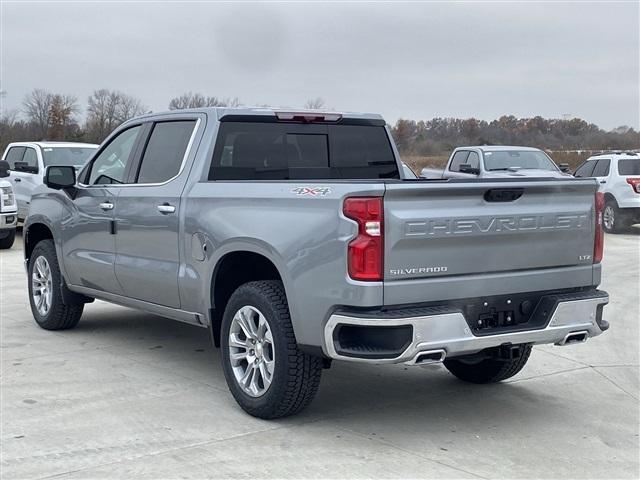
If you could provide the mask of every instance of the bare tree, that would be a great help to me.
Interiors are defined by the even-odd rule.
[[[205,106],[204,104],[205,100],[203,96],[199,93],[193,94],[192,92],[188,92],[170,100],[169,105],[170,110],[182,109],[191,108],[197,108]]]
[[[105,89],[98,89],[88,99],[86,127],[86,134],[89,140],[97,142],[101,142],[115,127],[127,120],[137,115],[144,113],[145,108],[139,100],[122,92]]]
[[[118,110],[118,114],[119,120],[124,121],[129,119],[135,116],[140,115],[145,112],[146,108],[141,102],[140,100],[128,95],[121,94],[120,98],[120,102]]]
[[[240,105],[239,99],[237,97],[231,98],[220,98],[213,96],[206,97],[199,93],[188,92],[172,99],[169,103],[169,109],[171,110],[191,108],[214,107],[236,107]]]
[[[18,114],[19,114],[18,110],[13,109],[9,110],[2,108],[0,114],[0,124],[4,127],[8,128],[12,128],[16,123],[18,119]],[[0,90],[0,99],[6,98],[7,93],[5,90]]]
[[[69,129],[78,126],[75,120],[75,116],[79,110],[77,103],[76,96],[56,94],[51,96],[51,102],[49,110],[48,138],[54,140],[62,140],[68,138]]]
[[[4,110],[0,116],[0,122],[4,125],[9,126],[7,127],[12,127],[16,124],[18,120],[18,116],[19,112],[15,108],[10,110]]]
[[[227,98],[223,99],[223,102],[225,104],[220,106],[232,107],[231,108],[239,107],[241,104],[237,96],[232,98]]]
[[[52,104],[54,95],[42,89],[36,89],[26,96],[23,102],[23,111],[26,116],[29,123],[33,124],[36,135],[42,138],[46,136],[49,128],[51,105]]]
[[[314,99],[310,99],[305,103],[304,108],[313,110],[322,109],[325,105],[325,100],[320,97],[318,97]]]

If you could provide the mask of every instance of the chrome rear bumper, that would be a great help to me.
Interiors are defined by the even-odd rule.
[[[608,296],[601,295],[597,297],[559,302],[546,327],[538,329],[483,336],[474,335],[461,312],[457,312],[420,316],[410,316],[402,318],[369,318],[336,313],[329,318],[324,331],[324,351],[327,356],[334,359],[382,364],[387,363],[404,363],[410,365],[441,362],[446,358],[475,353],[484,349],[507,344],[552,344],[563,345],[580,341],[599,335],[603,332],[597,321],[598,306],[608,304]],[[401,354],[392,358],[361,358],[354,354],[344,355],[337,352],[334,331],[340,325],[367,326],[400,326],[411,325],[413,333],[411,342]],[[427,362],[422,361],[423,357],[432,360]]]

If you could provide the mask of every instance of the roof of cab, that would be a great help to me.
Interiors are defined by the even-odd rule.
[[[138,119],[170,114],[187,113],[204,113],[215,117],[219,120],[227,116],[275,116],[279,113],[292,113],[313,115],[311,114],[324,115],[337,114],[342,116],[342,118],[384,121],[384,119],[381,115],[372,113],[344,112],[325,110],[314,110],[290,108],[284,107],[280,108],[264,107],[205,107],[201,108],[172,110],[161,112],[155,112],[136,117]]]
[[[54,148],[58,147],[75,148],[97,148],[100,146],[96,144],[87,143],[73,142],[51,141],[25,141],[23,142],[12,142],[9,146],[31,146],[35,145],[44,148]]]
[[[493,145],[479,145],[475,146],[458,147],[457,149],[478,149],[484,152],[489,151],[509,151],[513,150],[528,151],[540,151],[540,149],[532,147],[520,146]]]

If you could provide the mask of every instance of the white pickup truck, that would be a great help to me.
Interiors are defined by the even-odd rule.
[[[45,169],[51,165],[72,165],[78,170],[82,167],[96,150],[99,145],[92,144],[69,142],[15,142],[8,145],[1,159],[7,161],[11,170],[7,180],[11,183],[17,204],[18,217],[21,222],[27,217],[32,194],[38,187],[42,186]]]
[[[564,164],[557,166],[547,154],[539,149],[530,147],[512,146],[470,146],[456,148],[451,155],[444,170],[425,168],[421,170],[421,177],[427,178],[462,179],[485,178],[551,177],[560,178],[570,176],[568,165]]]
[[[9,177],[9,165],[5,162],[0,162],[0,249],[8,249],[12,247],[15,238],[17,219],[17,208],[15,196],[11,184],[3,178]]]

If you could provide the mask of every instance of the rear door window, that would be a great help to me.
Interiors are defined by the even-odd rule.
[[[583,164],[575,171],[574,176],[577,177],[589,177],[591,176],[593,171],[596,164],[596,160],[589,160]]]
[[[240,180],[349,179],[399,178],[398,168],[384,127],[374,126],[248,122],[221,122],[209,176],[210,180]]]
[[[450,165],[449,170],[455,172],[460,172],[460,165],[466,163],[467,157],[469,153],[468,151],[459,151],[454,154]]]
[[[604,177],[609,175],[610,167],[610,159],[599,159],[593,171],[592,176],[597,177]]]
[[[618,161],[618,173],[622,176],[640,175],[640,159],[623,159]]]
[[[172,121],[155,123],[145,149],[137,178],[137,183],[160,183],[171,179],[179,173],[195,124],[195,120],[186,121]]]

